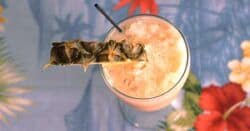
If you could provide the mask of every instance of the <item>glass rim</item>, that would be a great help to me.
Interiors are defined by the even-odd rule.
[[[109,87],[107,88],[113,88],[110,90],[113,90],[119,94],[126,97],[132,99],[141,100],[145,100],[154,99],[163,96],[175,88],[181,81],[184,77],[187,71],[189,72],[188,70],[189,66],[189,62],[191,65],[190,55],[190,51],[188,43],[184,35],[176,25],[171,22],[167,19],[161,16],[150,14],[139,14],[131,16],[130,16],[126,18],[119,21],[118,20],[118,25],[127,20],[130,19],[141,16],[149,16],[159,18],[165,21],[175,28],[180,34],[184,41],[184,42],[186,49],[187,56],[185,68],[183,71],[183,72],[177,82],[171,88],[156,96],[150,97],[146,97],[144,98],[140,97],[136,97],[130,96],[120,91],[111,85],[108,81],[104,73],[103,67],[101,64],[99,67],[99,71],[104,79],[105,84]],[[104,41],[113,29],[115,29],[115,27],[111,27],[105,36]]]

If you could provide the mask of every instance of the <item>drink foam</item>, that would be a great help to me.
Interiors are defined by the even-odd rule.
[[[104,74],[106,78],[110,85],[118,90],[124,94],[132,97],[141,98],[149,98],[161,95],[162,94],[172,88],[181,78],[186,66],[187,60],[187,52],[185,43],[179,31],[175,29],[172,25],[163,20],[159,18],[153,17],[155,18],[144,16],[146,17],[139,17],[129,19],[119,25],[122,29],[124,33],[120,33],[114,28],[109,34],[106,39],[106,41],[112,39],[118,41],[126,40],[128,44],[129,43],[133,44],[140,43],[145,44],[145,48],[148,60],[148,63],[127,63],[120,65],[113,65],[111,64],[103,65]]]

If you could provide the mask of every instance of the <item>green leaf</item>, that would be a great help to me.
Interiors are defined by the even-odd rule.
[[[170,129],[167,123],[168,122],[162,121],[160,121],[160,124],[158,126],[159,129],[167,131],[174,131]]]
[[[186,117],[183,117],[177,120],[175,123],[176,124],[180,126],[184,126],[182,127],[187,126],[193,127],[192,126],[195,119],[195,117],[192,112],[188,112]]]
[[[199,106],[198,103],[199,99],[199,95],[192,92],[186,91],[188,92],[185,92],[184,96],[184,100],[183,105],[186,110],[191,111],[192,111],[195,116],[199,115],[202,111]]]
[[[187,131],[195,131],[195,128],[191,128]]]
[[[247,106],[250,106],[250,98],[246,98],[245,102]]]
[[[167,127],[167,123],[164,121],[160,121],[160,124],[157,126],[161,129],[165,129]]]
[[[199,81],[196,76],[192,73],[190,72],[189,76],[184,86],[184,90],[185,90],[183,106],[186,110],[191,111],[192,111],[195,116],[196,116],[202,112],[199,106],[198,101],[199,103],[199,98],[201,91],[201,85]]]
[[[186,112],[185,116],[180,117],[176,120],[173,121],[173,119],[174,118],[168,117],[167,123],[163,126],[160,127],[167,129],[165,130],[167,131],[171,131],[170,126],[166,125],[169,124],[173,125],[172,124],[182,127],[191,128],[188,130],[193,131],[194,131],[193,124],[195,122],[196,118],[196,116],[200,114],[202,111],[198,104],[199,102],[199,98],[202,88],[200,83],[196,76],[192,73],[190,73],[186,82],[184,86],[185,94],[184,92],[183,107],[185,109],[181,109],[184,110]],[[174,112],[171,113],[177,113],[176,115],[178,114],[178,110],[177,110]],[[176,114],[171,114],[174,115]],[[162,123],[161,125],[163,125]]]
[[[183,102],[183,107],[186,112],[186,114],[185,116],[180,118],[173,123],[174,124],[175,124],[182,127],[189,127],[192,129],[191,127],[193,127],[193,123],[195,122],[196,118],[196,116],[200,114],[202,111],[199,106],[199,98],[201,91],[201,85],[199,81],[193,73],[190,73],[188,78],[184,86],[184,90],[185,90]]]
[[[193,92],[199,94],[200,94],[201,90],[201,85],[199,81],[195,75],[191,72],[190,72],[187,80],[185,84],[184,85],[184,90],[187,91]]]

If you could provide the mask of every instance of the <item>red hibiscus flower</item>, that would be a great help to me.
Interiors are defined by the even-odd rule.
[[[119,3],[118,3],[114,6],[114,10],[117,10],[123,7],[128,4],[130,4],[130,7],[128,11],[128,14],[131,15],[135,12],[138,7],[140,7],[140,9],[141,13],[145,13],[150,12],[152,14],[158,14],[158,6],[155,1],[156,0],[120,0]]]
[[[225,85],[221,87],[220,87],[213,85],[208,86],[208,87],[203,89],[201,94],[199,103],[200,107],[204,110],[204,112],[198,116],[194,125],[197,131],[249,131],[250,129],[250,107],[244,106],[242,104],[246,97],[246,94],[242,89],[240,85],[232,83],[229,83]]]

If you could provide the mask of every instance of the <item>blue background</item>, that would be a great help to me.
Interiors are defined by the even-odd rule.
[[[46,70],[40,69],[48,60],[51,42],[55,41],[80,38],[84,40],[102,40],[107,32],[111,27],[110,23],[106,21],[104,17],[97,12],[93,5],[97,2],[117,21],[127,17],[127,7],[115,12],[111,10],[113,6],[119,0],[11,0],[1,2],[7,7],[3,15],[9,20],[5,25],[5,37],[10,51],[24,70],[27,78],[23,85],[33,85],[35,90],[26,96],[34,101],[35,105],[29,108],[27,112],[20,114],[17,119],[11,119],[9,125],[3,125],[0,130],[7,131],[128,131],[139,130],[132,127],[123,119],[118,106],[117,99],[106,87],[101,76],[96,67],[90,67],[86,73],[79,67],[57,67]],[[228,81],[228,71],[227,64],[229,60],[241,57],[241,53],[240,44],[242,40],[250,39],[250,0],[155,0],[159,5],[160,11],[159,15],[168,19],[181,29],[186,37],[190,46],[192,61],[191,65],[192,71],[196,74],[203,84],[215,83],[222,84]]]

